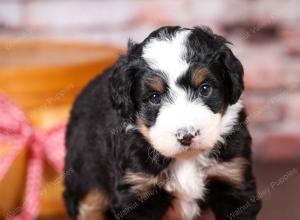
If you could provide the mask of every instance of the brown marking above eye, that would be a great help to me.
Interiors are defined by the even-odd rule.
[[[166,86],[162,78],[156,75],[152,76],[147,79],[147,84],[155,91],[162,94],[163,93],[165,92],[166,88]]]
[[[192,80],[192,85],[196,87],[200,86],[202,82],[203,82],[205,78],[208,73],[208,69],[204,68],[199,68],[201,69],[197,69],[192,73],[191,82]]]

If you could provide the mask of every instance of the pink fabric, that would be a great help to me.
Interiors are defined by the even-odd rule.
[[[27,148],[30,153],[27,170],[25,194],[25,200],[22,206],[22,212],[17,216],[10,216],[9,218],[13,220],[29,220],[36,219],[39,211],[39,206],[40,202],[43,172],[43,161],[46,160],[54,167],[57,172],[62,172],[63,168],[65,152],[64,139],[66,127],[65,125],[61,125],[47,131],[43,130],[33,129],[27,121],[24,113],[6,97],[0,93],[0,144],[10,143],[12,146],[8,153],[3,156],[0,156],[0,182],[4,179],[10,167],[22,149]]]

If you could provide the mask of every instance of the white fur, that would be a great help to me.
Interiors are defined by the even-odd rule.
[[[149,41],[145,46],[143,50],[143,54],[142,56],[147,62],[151,67],[152,69],[156,69],[162,71],[167,75],[170,82],[173,82],[182,74],[188,69],[189,65],[183,58],[184,54],[186,53],[186,49],[185,42],[190,32],[189,30],[182,30],[177,32],[175,36],[171,39],[162,39],[154,38]]]
[[[235,124],[237,123],[238,119],[239,112],[241,111],[243,107],[242,102],[240,99],[238,102],[233,105],[228,106],[228,107],[224,115],[223,115],[220,127],[220,134],[219,141],[224,142],[223,137],[222,139],[221,135],[225,135],[230,133],[232,130]]]
[[[172,157],[183,151],[181,144],[177,140],[176,136],[175,136],[177,129],[184,127],[193,127],[200,131],[200,135],[195,137],[191,146],[194,149],[206,150],[211,148],[219,141],[224,142],[222,135],[228,134],[232,131],[233,127],[237,122],[239,113],[243,107],[240,101],[233,105],[229,106],[224,115],[222,117],[220,113],[214,113],[205,105],[201,101],[195,102],[190,102],[187,98],[188,95],[182,90],[176,91],[174,103],[167,103],[161,107],[159,114],[157,117],[155,125],[151,127],[149,131],[150,141],[156,149],[164,155]]]
[[[176,200],[177,208],[179,208],[183,219],[189,220],[193,219],[201,214],[201,211],[197,203],[197,199],[198,200],[204,199],[205,191],[206,191],[205,184],[206,179],[207,175],[202,168],[209,166],[214,163],[212,160],[201,155],[190,159],[176,159],[173,163],[170,168],[170,175],[169,182],[166,184],[165,189],[172,194],[176,195]]]
[[[165,156],[173,157],[185,150],[178,141],[175,135],[178,129],[185,127],[193,127],[199,130],[201,134],[194,138],[191,147],[195,149],[203,149],[211,148],[215,144],[219,137],[219,125],[221,121],[221,114],[214,114],[207,106],[200,102],[190,102],[187,98],[187,94],[183,91],[176,91],[176,98],[174,97],[174,103],[168,103],[161,107],[159,114],[157,117],[155,125],[150,128],[149,132],[150,140],[154,147]]]
[[[204,173],[200,172],[199,171],[196,166],[197,164],[192,160],[176,160],[171,167],[171,175],[170,180],[166,186],[166,190],[175,195],[176,197],[177,208],[179,208],[183,219],[187,219],[188,220],[192,219],[196,216],[200,215],[200,209],[195,199],[199,199],[203,198],[204,190]]]
[[[204,194],[203,189],[205,185],[204,181],[202,180],[205,178],[205,174],[199,170],[199,163],[197,163],[196,158],[192,158],[194,159],[177,159],[172,165],[171,170],[170,168],[171,174],[171,180],[168,186],[169,191],[174,191],[179,194],[181,198],[185,198],[187,200],[200,199],[202,198]]]

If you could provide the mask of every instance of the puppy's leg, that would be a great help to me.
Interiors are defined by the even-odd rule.
[[[104,193],[97,189],[92,189],[94,190],[90,190],[88,194],[81,200],[79,204],[77,220],[104,220],[106,219],[105,214],[106,209],[107,211],[108,202],[108,198]]]
[[[171,205],[172,199],[173,199],[171,195],[158,187],[156,187],[147,192],[143,194],[134,194],[129,188],[117,187],[120,189],[114,193],[114,197],[112,200],[112,207],[111,211],[114,215],[114,219],[131,220],[158,220],[162,219],[168,209]]]
[[[248,177],[239,187],[222,183],[220,182],[212,181],[210,187],[213,193],[210,204],[215,215],[217,220],[255,220],[258,212],[261,208],[261,200],[257,197],[256,186],[255,180],[251,173],[250,167],[248,173]]]

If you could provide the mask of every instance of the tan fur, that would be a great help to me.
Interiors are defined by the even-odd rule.
[[[104,213],[107,207],[108,203],[108,199],[106,195],[104,193],[97,189],[92,189],[81,201],[79,207],[79,211],[78,220],[105,220],[105,217],[103,213]]]
[[[198,155],[202,152],[207,151],[207,149],[192,149],[190,150],[185,152],[181,152],[175,155],[175,158],[182,159],[188,159]]]
[[[205,68],[200,68],[202,69],[197,69],[197,70],[193,72],[192,77],[192,84],[196,87],[200,86],[203,81],[208,73],[208,70]]]
[[[145,125],[144,120],[143,118],[138,118],[138,121],[137,125],[138,123],[138,128],[139,130],[147,140],[151,139],[148,137],[150,136],[149,133],[149,128]]]
[[[131,190],[136,194],[142,194],[146,192],[151,190],[152,188],[156,186],[160,186],[164,185],[167,179],[167,176],[166,176],[163,171],[160,175],[155,176],[155,175],[146,174],[142,173],[135,173],[132,171],[128,169],[126,172],[124,179],[126,183],[132,185]]]
[[[165,85],[161,77],[157,76],[153,76],[147,79],[147,81],[148,85],[155,91],[159,93],[164,93],[165,89],[166,89]]]
[[[220,180],[221,181],[226,182],[236,187],[240,187],[244,180],[244,174],[245,170],[249,163],[247,160],[241,157],[237,157],[230,161],[221,163],[218,163],[208,168],[207,173],[209,177]]]

